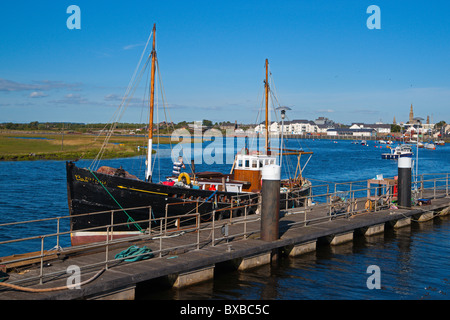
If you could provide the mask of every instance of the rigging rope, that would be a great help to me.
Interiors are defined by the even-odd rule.
[[[128,221],[131,221],[140,232],[143,232],[143,230],[135,221],[125,210],[113,196],[107,189],[104,185],[91,170],[91,169],[87,168],[108,194],[129,218]]]
[[[90,168],[96,169],[105,151],[107,145],[115,127],[122,116],[124,112],[128,106],[137,88],[137,85],[140,81],[144,72],[148,65],[151,55],[147,59],[141,71],[136,80],[136,75],[142,62],[143,58],[153,34],[152,30],[134,72],[131,78],[125,93],[120,104],[111,118],[109,123],[110,127],[102,146],[100,150],[95,159],[91,162]],[[105,130],[108,125],[107,123],[104,128],[99,135]],[[124,105],[125,102],[127,102],[125,108]]]

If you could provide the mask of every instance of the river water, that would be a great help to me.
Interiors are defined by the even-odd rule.
[[[250,272],[239,272],[227,270],[217,272],[213,281],[180,290],[168,289],[156,293],[146,292],[142,299],[272,299],[279,300],[316,299],[415,299],[449,300],[450,295],[450,221],[448,216],[397,230],[386,229],[384,234],[366,238],[355,238],[353,242],[335,247],[319,246],[316,251],[294,259],[282,259],[276,263],[255,269]],[[25,162],[0,162],[0,223],[64,216],[68,214],[66,188],[65,161],[29,161]],[[288,147],[299,147],[315,152],[302,173],[316,185],[325,181],[340,182],[369,179],[381,174],[386,177],[396,176],[397,170],[397,161],[381,159],[381,153],[389,152],[385,145],[376,145],[370,141],[368,146],[340,140],[289,140]],[[450,146],[437,146],[435,150],[419,149],[418,173],[450,173]],[[56,232],[56,221],[52,222],[0,227],[0,242],[16,238]],[[171,174],[172,165],[169,146],[165,145],[158,150],[159,160],[155,162],[155,166],[154,181]],[[0,244],[0,257],[16,253],[40,250],[40,240],[32,240],[22,243]],[[226,163],[226,149],[223,157],[217,150],[210,154],[217,162],[211,166],[205,164],[211,159],[204,159],[202,165],[196,161],[196,171],[216,171],[229,172],[232,163]],[[103,161],[102,165],[117,166],[122,165],[125,170],[142,177],[143,159],[116,159]],[[369,289],[367,282],[372,273],[367,271],[369,266],[379,267],[381,289]],[[61,247],[71,245],[67,236],[60,240]],[[56,241],[47,241],[44,249],[50,249],[56,245]],[[79,160],[78,166],[89,166],[90,160]],[[67,221],[61,223],[61,231],[68,231]],[[291,159],[291,172],[295,171],[296,159]],[[304,156],[302,165],[309,159]],[[238,142],[237,151],[242,146]],[[203,147],[208,147],[207,141]]]

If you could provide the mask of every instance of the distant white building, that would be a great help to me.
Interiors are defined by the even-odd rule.
[[[423,134],[430,133],[432,132],[435,126],[435,124],[419,123],[407,123],[403,125],[404,127],[404,132],[408,134],[419,132],[419,134]]]
[[[336,128],[328,129],[327,131],[327,135],[330,136],[344,136],[363,137],[368,137],[376,135],[376,131],[374,129],[364,128],[352,129],[351,127],[349,128]]]
[[[317,125],[318,129],[318,133],[321,134],[326,134],[328,129],[334,128],[329,126],[330,125],[324,125],[326,124],[322,125],[319,124]]]
[[[284,121],[284,125],[280,122],[272,122],[269,126],[269,133],[280,133],[283,131],[284,133],[293,134],[317,133],[322,130],[313,121],[303,120],[295,120],[291,121]],[[265,133],[265,123],[261,123],[255,127],[255,132],[261,133]]]
[[[391,133],[391,126],[392,125],[388,124],[377,123],[375,124],[354,123],[350,126],[350,129],[356,130],[357,129],[373,129],[378,133],[383,134],[387,134]]]
[[[319,117],[314,121],[318,126],[323,125],[328,126],[326,127],[331,128],[335,127],[335,122],[325,117]]]
[[[444,132],[447,136],[448,135],[450,134],[450,124],[447,124],[444,128]]]
[[[278,123],[276,122],[272,122],[269,126],[269,132],[274,133],[279,132],[279,128],[280,130]]]
[[[290,133],[297,134],[313,133],[317,133],[319,132],[319,128],[317,124],[316,125],[313,121],[303,120],[294,120],[289,124],[290,128]]]

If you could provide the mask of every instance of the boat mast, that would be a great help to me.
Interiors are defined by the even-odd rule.
[[[268,125],[269,127],[268,120],[268,94],[269,90],[268,77],[268,59],[266,59],[265,62],[266,73],[265,88],[265,123],[266,130],[265,141],[265,145],[266,153],[268,156],[269,152],[269,132]]]
[[[153,128],[153,118],[154,100],[155,78],[156,51],[155,48],[156,28],[156,24],[154,24],[152,34],[153,32],[153,41],[151,55],[152,59],[151,72],[150,95],[150,113],[149,120],[148,143],[147,163],[146,178],[147,181],[151,181],[151,177],[152,171],[151,172],[152,156],[152,150]]]

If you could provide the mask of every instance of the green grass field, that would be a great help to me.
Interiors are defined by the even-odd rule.
[[[0,161],[46,160],[63,160],[92,159],[96,157],[104,141],[105,137],[86,134],[74,133],[64,135],[46,132],[42,133],[32,133],[20,131],[10,132],[4,132],[0,131]],[[130,157],[140,155],[146,152],[145,147],[138,150],[138,146],[147,146],[147,137],[132,136],[113,135],[110,139],[102,158],[111,158]],[[167,144],[171,142],[170,137],[153,138],[154,143]],[[172,141],[175,145],[179,141]],[[197,141],[195,138],[190,141]]]
[[[104,141],[104,136],[98,137],[93,135],[79,134],[66,134],[63,136],[59,134],[44,133],[40,134],[32,133],[16,132],[0,133],[0,160],[38,160],[42,159],[55,160],[73,160],[81,158],[91,159],[95,157],[99,151]],[[138,146],[145,146],[147,142],[146,138],[142,137],[122,136],[112,136],[106,148],[103,158],[129,157],[138,155],[146,151],[142,147],[138,152]],[[160,143],[169,143],[169,138],[160,138]]]

